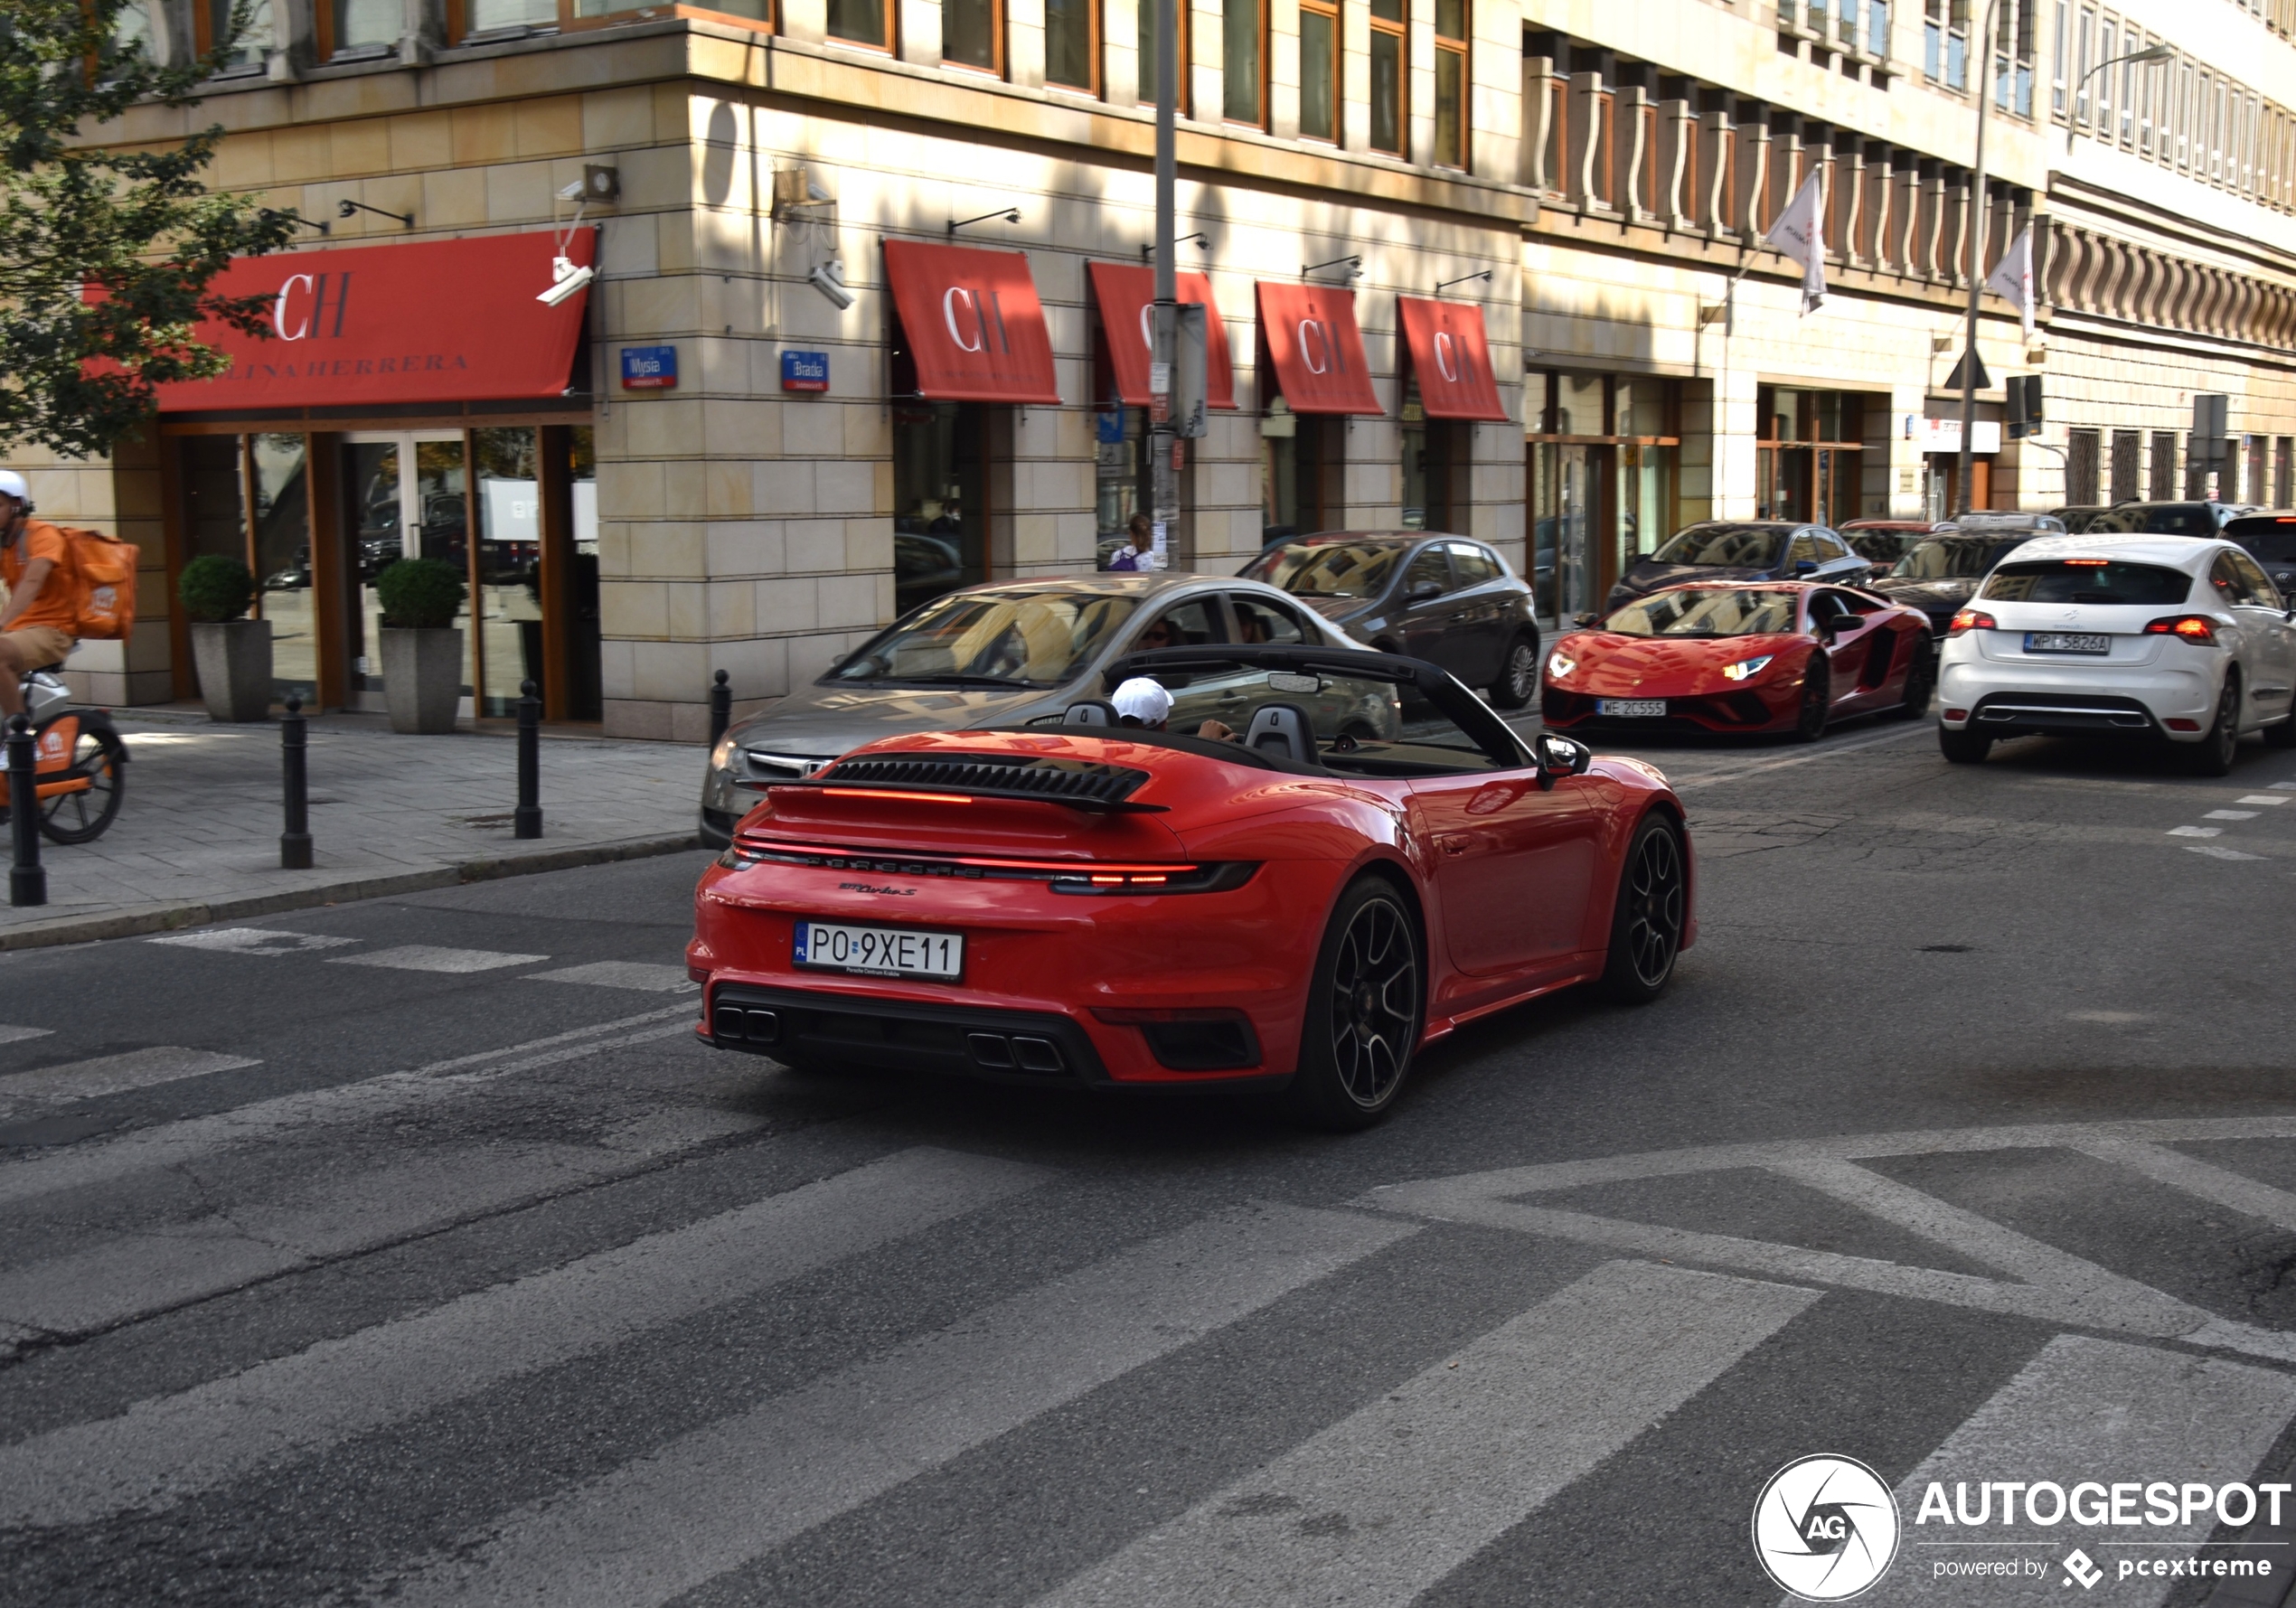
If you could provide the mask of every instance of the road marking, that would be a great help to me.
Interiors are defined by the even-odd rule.
[[[999,1302],[949,1327],[673,1441],[602,1477],[483,1526],[475,1545],[438,1557],[390,1594],[393,1604],[471,1602],[625,1608],[663,1603],[864,1502],[1397,1242],[1412,1230],[1392,1219],[1269,1204],[1219,1214]]]
[[[2067,1020],[2111,1025],[2123,1025],[2155,1020],[2150,1014],[2102,1010],[2075,1011],[2066,1013]]]
[[[0,1526],[74,1526],[126,1510],[156,1511],[259,1468],[276,1465],[738,1299],[1039,1186],[1053,1175],[1040,1168],[921,1147],[742,1207],[330,1341],[174,1395],[138,1402],[118,1415],[48,1433],[0,1449]]]
[[[2167,835],[2198,838],[2212,838],[2221,835],[2222,828],[2181,825],[2168,831]]]
[[[2154,1339],[2173,1340],[2296,1363],[2296,1334],[2225,1318],[1851,1164],[1884,1157],[2081,1146],[2107,1139],[2165,1144],[2216,1140],[2296,1137],[2296,1114],[1927,1131],[1738,1144],[1521,1167],[1381,1187],[1361,1203],[1435,1220],[1471,1223],[1586,1243],[1618,1254],[1731,1269],[1762,1277],[1821,1284]],[[1524,1199],[1586,1185],[1761,1169],[1821,1190],[2012,1277],[1994,1278],[1546,1207]],[[2156,1168],[2150,1175],[2177,1188],[2186,1186]]]
[[[197,1076],[259,1065],[258,1059],[180,1047],[162,1046],[0,1076],[0,1114],[13,1114],[28,1107],[44,1107],[143,1088]]]
[[[2234,861],[2257,861],[2266,857],[2244,852],[2220,846],[2188,844],[2184,846],[2187,851],[2220,860]]]
[[[690,979],[683,967],[619,961],[599,961],[542,973],[526,974],[525,981],[582,984],[650,992],[680,993],[698,992],[700,985]]]
[[[456,974],[468,973],[538,963],[550,958],[545,954],[530,954],[417,945],[410,945],[360,954],[335,957],[328,963],[418,972]]]
[[[1404,1608],[1522,1519],[1692,1398],[1819,1298],[1815,1290],[1699,1274],[1647,1263],[1610,1262],[1040,1599],[1036,1608],[1157,1608],[1172,1603]]]
[[[224,1112],[164,1124],[0,1165],[0,1205],[103,1183],[150,1169],[182,1164],[221,1151],[313,1128],[350,1124],[452,1097],[500,1078],[616,1048],[668,1038],[689,1030],[695,1007],[684,1001],[625,1018],[359,1081],[273,1097]]]
[[[0,1044],[17,1042],[52,1035],[54,1030],[33,1027],[0,1025]]]
[[[352,937],[300,934],[273,929],[228,927],[171,935],[146,939],[148,943],[221,952],[254,954],[283,954],[349,945],[361,941]]]
[[[1738,769],[1692,775],[1677,779],[1670,776],[1670,784],[1678,787],[1719,784],[1874,747],[1901,741],[1927,733],[1931,728],[1921,722],[1901,729],[1851,742],[1821,746],[1791,757]]]
[[[2120,1137],[2097,1136],[2082,1141],[2071,1148],[2151,1179],[2180,1191],[2291,1231],[2296,1231],[2296,1195],[2162,1144]]]
[[[2203,820],[2244,821],[2256,819],[2258,812],[2220,809],[2205,813]]]
[[[2275,789],[2284,791],[2296,791],[2296,780],[2277,782],[2269,785]]]
[[[2278,806],[2285,804],[2290,801],[2285,795],[2250,795],[2236,800],[2238,804],[2254,805]]]
[[[2207,1480],[2210,1487],[2249,1479],[2296,1410],[2296,1377],[2244,1364],[2075,1335],[2057,1337],[1965,1421],[1896,1488],[1904,1536],[1899,1562],[1859,1603],[1933,1603],[1941,1588],[1932,1576],[1938,1544],[1971,1537],[1964,1526],[1914,1523],[1929,1484],[1964,1485],[1970,1504],[2003,1493],[1981,1488],[1985,1481],[2050,1481],[2067,1491],[2076,1483]],[[2094,1553],[2101,1542],[2134,1541],[2136,1556],[2184,1556],[2211,1532],[2216,1516],[2211,1509],[2190,1524],[2094,1532],[2066,1525],[2002,1524],[2000,1512],[1990,1509],[1981,1538],[2030,1546],[1987,1547],[1984,1556],[2046,1558],[2044,1574],[1985,1580],[1985,1603],[2061,1606],[2067,1600],[2059,1563],[2078,1545]],[[2157,1604],[2172,1590],[2169,1580],[2132,1576],[2116,1583],[2113,1603]],[[2129,1551],[2107,1551],[2106,1567]]]

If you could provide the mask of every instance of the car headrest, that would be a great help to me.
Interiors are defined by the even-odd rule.
[[[1081,700],[1068,706],[1061,723],[1067,726],[1085,726],[1113,727],[1117,724],[1117,713],[1113,704],[1104,700]]]
[[[1284,701],[1264,704],[1254,713],[1244,736],[1244,745],[1256,751],[1300,763],[1311,762],[1315,751],[1308,716],[1297,706]]]

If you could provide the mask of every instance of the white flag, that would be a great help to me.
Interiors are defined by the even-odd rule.
[[[1813,169],[1792,201],[1777,217],[1764,239],[1803,268],[1802,312],[1805,315],[1821,305],[1826,294],[1824,274],[1821,209],[1822,189],[1820,172]]]
[[[2032,231],[2029,224],[2014,240],[1989,277],[1987,286],[2020,311],[2025,338],[2029,343],[2034,335],[2036,309],[2032,277]]]

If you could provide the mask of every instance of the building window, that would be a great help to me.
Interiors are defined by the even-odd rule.
[[[645,0],[446,0],[447,37],[452,43],[472,42],[499,34],[510,37],[595,25],[612,18],[633,18]],[[393,42],[400,37],[396,19],[402,14],[399,0],[319,0],[319,46],[323,55],[364,59],[385,36]],[[840,33],[840,8],[852,0],[829,0],[829,33],[834,37],[882,45],[890,35],[881,0],[870,0],[859,33],[849,35]],[[770,23],[772,0],[702,0],[710,13],[761,24]],[[377,20],[333,24],[330,17],[372,12]],[[386,11],[391,21],[381,20]]]
[[[2052,83],[2052,111],[2060,119],[2066,115],[2068,103],[2068,51],[2070,40],[2068,0],[2056,0],[2053,12]]]
[[[1097,0],[1046,0],[1046,83],[1091,92],[1097,88],[1096,66],[1099,57],[1097,33]]]
[[[901,400],[893,403],[895,610],[899,616],[942,593],[988,578],[987,404]]]
[[[386,54],[395,48],[401,33],[403,7],[400,0],[322,0],[316,10],[319,54],[323,60],[368,59]]]
[[[826,30],[829,38],[888,50],[891,49],[893,35],[890,10],[891,0],[827,0]]]
[[[1263,507],[1263,544],[1282,538],[1325,531],[1342,524],[1344,518],[1345,447],[1348,421],[1342,418],[1292,413],[1278,397],[1262,421],[1261,486]]]
[[[1529,512],[1529,569],[1537,609],[1543,618],[1560,618],[1597,607],[1622,573],[1703,510],[1684,505],[1681,485],[1683,381],[1641,377],[1535,371],[1528,375]]]
[[[232,43],[218,71],[218,76],[229,77],[242,76],[264,71],[274,29],[271,0],[255,0],[248,28]],[[221,42],[230,38],[234,6],[231,0],[200,0],[194,10],[194,44],[202,57],[217,49]]]
[[[1223,116],[1228,121],[1265,127],[1266,0],[1225,0],[1223,13]]]
[[[2068,431],[2065,497],[2068,504],[2079,506],[2096,505],[2099,502],[2099,473],[2100,431],[2076,428]]]
[[[1407,123],[1405,99],[1405,0],[1369,0],[1370,124],[1369,143],[1373,149],[1397,155],[1404,155]]]
[[[2273,473],[2273,505],[2285,508],[2296,502],[2296,438],[2282,436],[2275,441]]]
[[[2149,496],[2152,501],[2171,501],[2177,499],[2177,435],[2170,431],[2158,431],[2151,436]]]
[[[1466,134],[1468,124],[1468,0],[1435,0],[1435,115],[1433,161],[1438,165],[1464,169],[1467,165]]]
[[[943,60],[946,63],[990,73],[1002,73],[1002,20],[1001,0],[943,0]]]
[[[2113,72],[2108,69],[2097,73],[2093,92],[2095,103],[2095,135],[2102,142],[2112,139],[2115,117]],[[2103,64],[2121,53],[2116,21],[2108,17],[2102,24],[2099,37],[2098,62]]]
[[[1859,393],[1809,390],[1766,386],[1758,388],[1756,517],[1838,525],[1858,515],[1863,487],[1866,399]]]
[[[1139,72],[1138,95],[1142,104],[1154,105],[1157,99],[1156,71],[1158,54],[1157,24],[1158,0],[1140,0],[1138,6]],[[1189,47],[1191,9],[1186,0],[1174,0],[1177,46],[1176,58],[1181,66],[1175,86],[1176,116],[1188,116],[1190,104],[1189,75],[1185,67],[1191,58]]]
[[[456,40],[514,29],[528,32],[558,28],[573,14],[569,6],[562,19],[560,0],[461,0],[461,5],[450,6],[450,36]]]
[[[1301,52],[1300,131],[1302,137],[1336,142],[1339,134],[1340,45],[1340,19],[1336,0],[1300,0],[1300,49]]]
[[[2141,435],[2134,430],[2115,430],[2111,446],[2111,501],[2115,503],[2138,501],[2140,497],[2139,476]]]

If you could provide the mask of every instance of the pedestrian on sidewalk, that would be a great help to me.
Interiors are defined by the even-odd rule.
[[[25,480],[15,471],[0,469],[0,578],[8,586],[8,603],[0,616],[0,718],[24,712],[20,677],[32,671],[61,663],[77,645],[71,632],[79,622],[68,575],[57,577],[54,572],[70,561],[66,538],[56,525],[32,517],[35,510]]]

